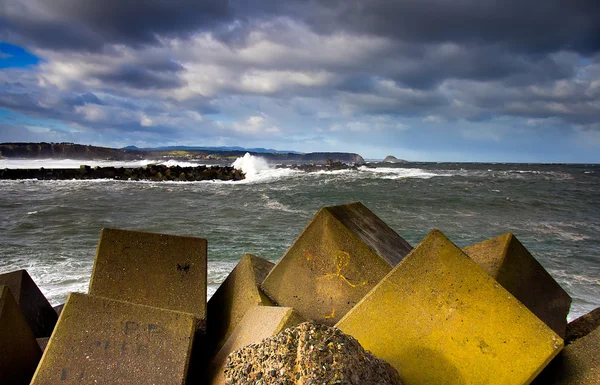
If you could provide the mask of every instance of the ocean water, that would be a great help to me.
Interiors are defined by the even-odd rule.
[[[62,303],[70,291],[87,291],[100,229],[108,227],[202,237],[208,239],[209,264],[208,269],[209,295],[213,293],[245,252],[276,261],[283,255],[320,207],[356,201],[361,201],[415,247],[432,228],[440,229],[460,248],[511,231],[574,299],[569,320],[600,306],[600,165],[479,164],[451,163],[419,163],[367,166],[354,170],[309,173],[272,167],[259,158],[248,156],[237,160],[235,166],[244,170],[249,178],[240,182],[144,182],[101,180],[83,181],[0,181],[0,273],[26,268],[53,305]],[[0,160],[0,168],[78,167],[82,161],[62,160],[6,160]],[[133,163],[84,162],[93,165],[140,166],[157,161],[147,160]]]

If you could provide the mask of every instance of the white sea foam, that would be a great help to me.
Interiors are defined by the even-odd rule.
[[[298,174],[300,171],[288,169],[289,168],[275,168],[270,166],[264,158],[263,158],[246,153],[243,157],[239,157],[233,162],[232,167],[243,172],[245,175],[245,180],[234,183],[245,183],[268,182],[280,179]]]
[[[383,167],[379,168],[371,168],[364,166],[362,166],[358,169],[362,172],[368,172],[373,173],[377,175],[381,175],[381,178],[386,179],[397,179],[408,178],[429,179],[433,177],[453,176],[455,174],[449,173],[435,173],[427,171],[417,168],[387,168]]]

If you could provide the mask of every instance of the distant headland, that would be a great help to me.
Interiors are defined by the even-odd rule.
[[[123,161],[149,159],[199,160],[208,161],[212,160],[219,161],[233,161],[247,152],[253,155],[259,156],[273,163],[306,163],[325,164],[329,162],[339,162],[347,164],[362,164],[366,161],[357,153],[333,152],[312,152],[308,153],[284,152],[259,148],[255,149],[246,149],[238,147],[166,147],[151,149],[141,149],[131,146],[120,149],[70,143],[42,143],[0,143],[0,157],[11,158],[36,159],[67,159]]]

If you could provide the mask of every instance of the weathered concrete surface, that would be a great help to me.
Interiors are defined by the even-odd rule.
[[[71,293],[68,298],[58,323],[32,381],[31,385],[82,384],[185,384],[193,338],[196,328],[196,321],[191,314],[177,312],[77,293]]]
[[[565,339],[565,343],[569,344],[581,338],[586,336],[594,330],[600,327],[600,307],[570,322],[567,326],[567,330]]]
[[[257,343],[280,332],[285,329],[297,325],[304,321],[292,308],[284,307],[260,306],[256,306],[249,309],[240,322],[238,326],[230,336],[211,362],[207,375],[207,383],[214,385],[221,385],[225,384],[224,370],[228,355],[234,351],[251,344]]]
[[[5,285],[9,287],[14,297],[30,327],[35,337],[50,337],[58,317],[54,310],[26,270],[19,270],[0,275],[0,285]]]
[[[363,347],[396,368],[405,384],[528,384],[562,348],[563,340],[451,242],[439,230],[434,230],[351,311],[336,325],[344,332],[357,338]]]
[[[208,302],[207,311],[208,316],[207,331],[207,336],[209,340],[209,351],[215,352],[219,350],[236,327],[248,309],[254,306],[273,306],[272,301],[263,293],[259,286],[266,277],[274,265],[274,263],[246,253]]]
[[[467,247],[462,250],[468,255],[507,290],[520,301],[559,335],[564,338],[567,324],[567,317],[572,299],[533,256],[529,252],[513,234],[508,233]]]
[[[53,307],[54,311],[56,312],[57,316],[61,316],[60,315],[64,307],[64,303],[62,304],[60,304]]]
[[[411,246],[361,203],[357,202],[338,206],[325,207],[318,211],[312,220],[288,251],[271,271],[261,286],[265,293],[279,305],[293,307],[306,319],[332,326],[366,294],[399,262],[410,252]]]
[[[38,363],[41,357],[42,353],[32,332],[26,320],[16,302],[8,286],[0,286],[0,383],[10,385],[24,385],[29,384]]]
[[[387,363],[366,352],[354,338],[343,333],[339,329],[308,322],[287,329],[278,334],[259,343],[239,349],[228,356],[225,372],[226,383],[240,385],[271,384],[308,384],[331,385],[337,384],[358,385],[401,385],[400,377],[395,369]]]
[[[155,307],[194,314],[198,319],[206,320],[207,244],[205,239],[113,229],[103,229],[101,234],[89,288],[89,294]]]
[[[42,338],[37,338],[36,340],[43,354],[46,348],[50,338],[48,337],[44,337]]]
[[[537,385],[596,385],[600,384],[600,326],[595,330],[565,347],[561,352],[536,379],[532,384]]]

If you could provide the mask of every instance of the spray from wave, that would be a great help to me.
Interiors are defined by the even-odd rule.
[[[296,170],[292,170],[288,168],[275,168],[270,166],[264,158],[263,158],[246,153],[243,157],[239,157],[232,165],[235,169],[242,171],[245,175],[245,180],[234,182],[237,184],[260,182],[268,182],[278,180],[301,172]]]
[[[252,179],[256,177],[261,172],[269,169],[269,165],[265,159],[251,155],[250,153],[247,153],[242,157],[237,158],[232,165],[235,169],[240,170],[246,175],[246,178]]]

